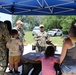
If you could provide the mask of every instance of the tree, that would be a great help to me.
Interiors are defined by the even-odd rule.
[[[38,26],[42,23],[43,19],[43,16],[25,16],[21,15],[23,16],[19,15],[21,16],[13,16],[14,20],[13,21],[13,25],[16,26],[16,24],[15,24],[17,20],[21,20],[22,22],[27,23],[29,24],[28,29],[31,30],[36,26]]]
[[[33,16],[34,15],[30,16],[26,15],[28,16],[22,15],[18,16],[14,16],[13,22],[15,27],[15,24],[18,19],[19,20],[23,21],[24,23],[28,23],[29,24],[28,29],[31,30],[36,26],[39,26],[40,24],[44,24],[45,30],[48,31],[54,28],[58,28],[63,30],[63,32],[68,32],[69,29],[72,22],[76,17],[76,16],[60,16],[62,15],[58,16],[60,15],[56,16],[40,16],[39,15],[37,16],[35,15]],[[26,27],[27,27],[27,26],[26,25]],[[26,29],[26,28],[25,27],[25,29]]]
[[[43,23],[45,26],[45,30],[50,30],[54,28],[61,28],[60,24],[61,22],[61,18],[60,20],[61,16],[49,16],[44,19],[44,23]]]

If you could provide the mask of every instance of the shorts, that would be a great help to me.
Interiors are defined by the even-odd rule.
[[[20,56],[9,56],[9,63],[12,64],[18,64],[20,61]]]
[[[62,64],[61,67],[62,74],[63,73],[67,73],[65,74],[71,73],[76,74],[76,65],[70,66],[71,65],[66,65]]]

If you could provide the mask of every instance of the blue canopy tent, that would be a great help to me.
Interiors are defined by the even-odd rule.
[[[76,0],[0,0],[0,12],[7,13],[7,14],[22,15],[76,15]]]

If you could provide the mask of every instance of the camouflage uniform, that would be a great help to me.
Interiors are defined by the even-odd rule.
[[[36,39],[36,43],[37,41],[36,45],[38,49],[38,53],[39,52],[45,51],[46,47],[46,40],[48,37],[48,36],[47,32],[43,31],[44,32],[39,31],[37,34],[36,32],[35,39],[38,38],[42,39],[38,41]]]
[[[19,36],[20,41],[23,42],[24,36],[25,34],[23,29],[22,28],[18,28],[20,29],[17,29]],[[21,55],[22,55],[24,47],[22,46],[20,46]]]
[[[0,75],[4,75],[4,71],[6,70],[7,60],[7,51],[6,53],[7,49],[6,46],[6,42],[9,41],[10,35],[9,37],[9,33],[7,29],[7,28],[4,23],[0,21]]]
[[[23,39],[25,34],[23,29],[21,28],[20,28],[16,30],[18,30],[18,32],[20,41],[23,42]]]

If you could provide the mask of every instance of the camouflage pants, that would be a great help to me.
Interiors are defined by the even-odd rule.
[[[21,52],[21,56],[22,56],[24,48],[24,46],[19,46],[20,52]]]
[[[5,59],[1,61],[0,62],[0,75],[4,75],[4,73],[6,69],[6,59]],[[0,56],[0,58],[1,58],[1,57]]]
[[[0,52],[0,75],[4,75],[5,69],[6,71],[6,67],[7,61],[6,63],[7,59],[6,51],[5,50],[7,49],[2,49],[0,48],[1,49]]]
[[[41,52],[46,50],[46,47],[37,46],[38,50],[38,52]]]

